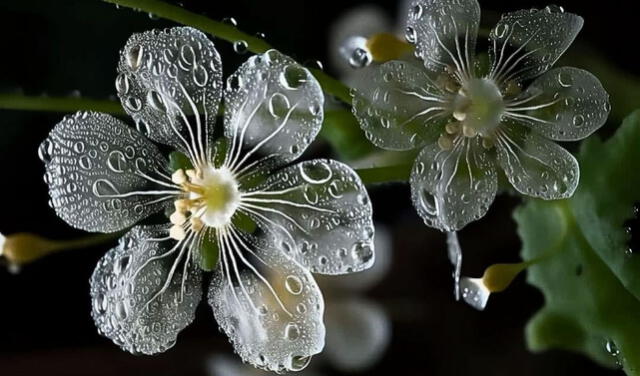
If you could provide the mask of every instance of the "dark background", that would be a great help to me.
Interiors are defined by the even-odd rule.
[[[540,292],[526,284],[522,275],[507,292],[493,296],[485,313],[453,301],[450,266],[446,258],[444,236],[423,226],[410,204],[408,185],[391,185],[371,189],[376,220],[391,228],[395,244],[392,270],[382,284],[368,294],[383,305],[393,319],[393,337],[388,352],[374,368],[362,374],[386,376],[389,372],[434,375],[621,375],[620,371],[604,370],[582,356],[560,351],[532,354],[526,350],[523,329],[529,317],[544,303]],[[215,353],[233,353],[224,335],[219,333],[208,306],[203,303],[194,323],[180,335],[176,347],[157,357],[133,357],[97,334],[91,318],[88,281],[96,262],[109,246],[54,255],[24,268],[17,276],[0,269],[0,375],[204,375],[204,360]],[[0,92],[20,90],[29,95],[68,95],[77,90],[88,97],[103,98],[115,94],[114,81],[118,51],[132,33],[173,24],[95,0],[0,0]],[[37,146],[63,114],[0,110],[1,205],[0,230],[3,234],[26,231],[60,239],[83,235],[63,223],[47,205],[48,197],[42,177],[43,167],[37,157]],[[247,0],[198,2],[183,0],[185,8],[219,19],[232,16],[238,20],[240,29],[250,33],[264,32],[271,44],[301,61],[320,59],[327,65],[327,36],[333,22],[344,11],[365,2],[349,1],[330,2],[293,0]],[[586,25],[579,39],[606,57],[613,64],[632,74],[640,74],[635,54],[636,14],[623,5],[579,0],[564,0],[560,5],[585,17]],[[519,200],[500,196],[485,219],[468,227],[462,236],[466,275],[478,276],[488,264],[517,261],[520,245],[510,213]],[[484,10],[497,12],[483,18],[483,26],[490,27],[499,12],[548,5],[544,2],[530,0],[490,1],[480,1]],[[226,42],[217,42],[228,74],[247,56],[237,56]],[[394,18],[398,7],[395,1],[368,0],[387,9]],[[325,374],[339,374],[327,369]]]

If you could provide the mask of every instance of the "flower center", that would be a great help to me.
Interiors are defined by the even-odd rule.
[[[473,78],[465,81],[461,85],[450,77],[443,75],[438,80],[443,89],[453,94],[450,104],[453,113],[454,121],[446,126],[445,130],[438,140],[438,144],[442,150],[450,150],[454,147],[454,143],[458,136],[462,135],[467,138],[482,137],[482,145],[487,149],[494,147],[494,129],[500,125],[505,109],[505,103],[502,92],[492,79],[484,78]]]
[[[216,168],[209,165],[202,168],[184,171],[180,169],[175,172],[172,177],[173,182],[179,185],[185,193],[182,197],[174,202],[176,211],[171,215],[170,220],[174,225],[171,229],[171,237],[180,240],[185,237],[185,227],[197,232],[206,227],[220,228],[229,224],[240,202],[240,195],[237,182],[231,172],[225,168]]]
[[[476,133],[486,133],[491,130],[496,128],[500,123],[505,109],[505,106],[502,94],[494,81],[486,78],[475,78],[466,82],[461,88],[455,98],[453,103],[454,109],[454,117],[468,127],[476,131]]]

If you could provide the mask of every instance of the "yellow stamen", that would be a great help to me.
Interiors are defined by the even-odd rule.
[[[453,135],[457,134],[460,132],[461,124],[457,122],[453,122],[446,125],[445,129],[448,134]]]
[[[369,38],[366,42],[366,47],[371,54],[373,60],[380,63],[393,60],[398,60],[413,50],[413,46],[391,33],[378,33]]]
[[[185,170],[179,169],[172,174],[171,180],[176,184],[184,184],[187,182],[187,178],[184,171]]]
[[[170,228],[170,232],[169,234],[171,238],[179,241],[185,239],[186,235],[186,233],[182,226],[178,225],[175,225]]]
[[[204,228],[204,223],[200,218],[196,217],[191,217],[190,221],[192,228],[195,232],[198,232]]]
[[[184,224],[187,220],[187,219],[184,213],[177,211],[172,214],[171,213],[170,219],[169,217],[171,223],[175,225],[180,225]]]
[[[439,146],[441,150],[448,151],[453,149],[453,141],[448,135],[442,134],[438,140],[438,146]]]
[[[465,137],[472,138],[478,135],[477,131],[473,128],[466,125],[463,125],[462,130],[463,128],[463,133]]]

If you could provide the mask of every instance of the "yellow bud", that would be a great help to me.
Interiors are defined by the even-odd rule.
[[[106,242],[115,238],[113,234],[91,236],[73,240],[51,240],[35,234],[29,233],[17,233],[5,237],[0,234],[0,256],[3,256],[12,266],[20,266],[30,263],[50,254],[60,251],[83,248]]]
[[[482,278],[482,282],[490,292],[495,293],[504,291],[513,281],[519,273],[526,269],[531,263],[520,263],[518,264],[496,264],[487,268]]]
[[[373,60],[380,63],[392,60],[397,60],[413,50],[413,46],[405,41],[400,39],[393,34],[389,33],[378,33],[369,38],[366,42],[366,47],[370,52]]]

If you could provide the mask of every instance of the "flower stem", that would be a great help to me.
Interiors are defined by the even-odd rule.
[[[124,111],[119,101],[90,99],[78,97],[59,97],[37,96],[27,96],[20,94],[0,94],[0,109],[22,110],[43,111],[63,112],[88,111],[93,111],[117,114],[124,114]]]
[[[396,165],[363,169],[357,169],[356,172],[360,177],[365,185],[375,184],[393,182],[408,182],[412,166],[411,164],[399,164],[401,165]]]
[[[246,34],[232,25],[216,21],[204,16],[189,11],[179,6],[166,3],[159,0],[102,0],[106,2],[146,12],[162,18],[199,29],[212,35],[232,43],[238,41],[245,41],[248,46],[248,50],[254,53],[262,53],[272,48],[270,44],[260,38]],[[326,93],[334,96],[344,102],[350,104],[351,100],[348,87],[319,69],[310,69]]]

